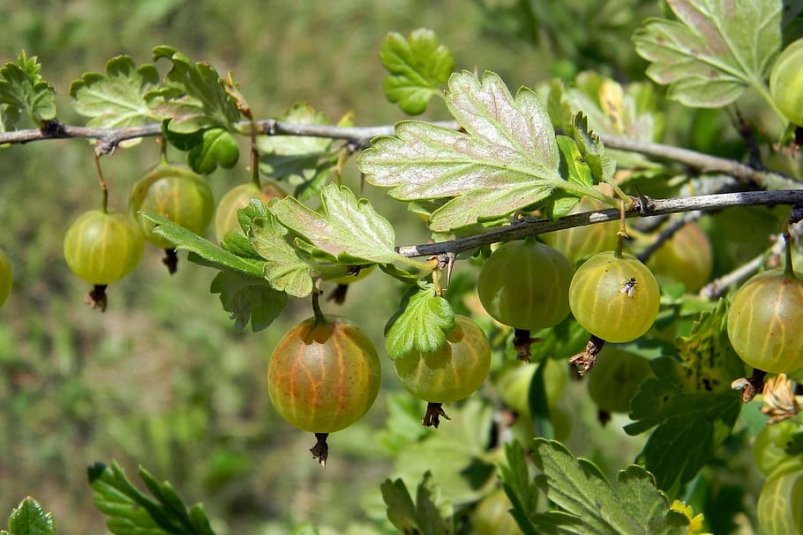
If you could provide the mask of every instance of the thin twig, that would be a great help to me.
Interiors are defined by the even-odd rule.
[[[672,221],[662,229],[654,241],[650,243],[647,247],[636,256],[641,262],[646,263],[650,258],[664,243],[670,239],[682,228],[687,224],[698,220],[704,213],[700,211],[686,212],[684,215]]]
[[[610,221],[619,220],[619,209],[613,208],[604,210],[578,213],[554,220],[542,218],[527,218],[507,226],[494,229],[473,236],[440,242],[397,247],[399,254],[409,257],[428,256],[451,253],[455,254],[498,242],[515,240],[548,232]],[[707,195],[668,199],[650,199],[648,205],[639,205],[625,211],[625,217],[630,218],[696,211],[715,210],[737,206],[765,205],[766,206],[803,204],[803,189],[791,190],[761,191]]]
[[[801,183],[781,174],[755,169],[743,163],[668,145],[644,142],[601,133],[600,138],[607,147],[642,154],[658,159],[673,161],[706,172],[718,172],[736,177],[742,182],[756,184],[765,189],[794,189],[803,187]],[[0,133],[0,145],[26,143],[35,141],[70,138],[96,139],[100,141],[96,148],[100,155],[114,150],[119,143],[135,138],[155,136],[161,134],[161,124],[155,123],[141,126],[120,128],[96,128],[62,125],[58,128],[21,130]],[[361,148],[367,147],[371,139],[378,136],[394,135],[395,125],[356,127],[344,127],[328,125],[296,124],[269,119],[256,121],[262,135],[279,135],[320,137],[346,140],[350,145]],[[246,135],[250,134],[251,122],[243,121],[236,125],[237,130]],[[431,123],[445,128],[458,129],[459,125],[452,120]]]

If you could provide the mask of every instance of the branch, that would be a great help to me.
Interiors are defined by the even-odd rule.
[[[509,241],[558,230],[617,220],[620,215],[618,208],[579,213],[554,220],[542,218],[527,218],[504,227],[493,229],[478,235],[435,243],[406,246],[402,246],[397,249],[400,254],[408,257],[425,256],[444,254],[456,254],[501,241]],[[762,205],[766,206],[785,205],[803,205],[803,188],[794,190],[784,190],[731,193],[667,199],[643,199],[624,213],[627,218],[654,216],[675,213],[723,209],[729,207]]]
[[[674,146],[637,141],[613,135],[599,134],[600,139],[607,147],[641,154],[658,159],[674,161],[704,172],[717,172],[735,177],[744,183],[754,183],[766,190],[803,188],[801,183],[780,173],[758,170],[739,162],[713,156]],[[122,128],[97,128],[63,125],[53,120],[49,126],[41,130],[31,129],[0,133],[0,145],[26,143],[34,141],[71,138],[94,139],[99,141],[96,151],[99,155],[111,153],[122,141],[136,138],[158,136],[161,132],[161,124]],[[319,137],[345,140],[357,148],[366,148],[374,137],[395,134],[395,125],[357,127],[342,127],[330,125],[296,124],[267,119],[257,121],[261,134],[271,136],[279,135]],[[251,122],[244,121],[236,126],[240,133],[250,135]],[[459,125],[453,121],[440,121],[432,123],[447,128],[459,129]]]

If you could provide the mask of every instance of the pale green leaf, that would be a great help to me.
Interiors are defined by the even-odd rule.
[[[380,60],[389,73],[384,80],[384,92],[390,102],[398,103],[401,109],[407,114],[416,115],[424,112],[430,99],[448,79],[454,68],[454,60],[448,48],[439,43],[435,33],[428,29],[416,29],[407,38],[397,33],[390,33],[384,38],[380,47]]]
[[[230,169],[236,165],[239,159],[239,146],[233,135],[221,128],[213,128],[204,131],[201,142],[192,147],[188,155],[188,162],[194,171],[203,174],[209,174],[215,171],[219,166],[225,169]]]
[[[781,44],[782,0],[731,0],[726,2],[706,0],[666,0],[678,20],[651,19],[634,36],[634,42],[638,53],[651,63],[647,71],[648,76],[657,83],[669,86],[668,96],[688,106],[699,107],[720,107],[732,103],[749,87],[763,87],[771,63]]]
[[[147,97],[158,104],[153,106],[153,110],[160,118],[169,120],[167,128],[172,131],[180,133],[190,133],[209,128],[220,128],[232,130],[240,115],[233,97],[226,91],[224,83],[217,72],[211,65],[201,62],[192,63],[185,55],[168,46],[158,46],[153,51],[154,62],[163,58],[172,61],[172,67],[166,77],[165,88],[156,91]]]
[[[411,287],[402,299],[399,310],[390,319],[385,330],[385,345],[388,356],[392,359],[400,358],[414,351],[422,353],[428,353],[438,350],[446,344],[446,334],[454,325],[454,313],[448,301],[435,293],[434,286],[422,282],[420,286]]]
[[[25,113],[37,127],[42,127],[48,121],[56,118],[55,91],[52,86],[43,79],[40,73],[41,67],[36,56],[28,58],[23,50],[18,57],[17,62],[8,62],[0,68],[0,104],[5,106],[4,121],[9,123],[3,126],[7,128],[13,126],[11,119]]]
[[[310,294],[313,286],[312,273],[310,265],[302,260],[296,250],[287,242],[288,234],[287,229],[279,223],[273,215],[269,213],[262,217],[252,219],[248,232],[248,237],[252,247],[264,260],[264,276],[273,288],[285,292],[296,297],[304,297]]]
[[[55,524],[51,513],[46,512],[37,501],[32,498],[28,497],[21,501],[19,505],[13,509],[9,519],[9,530],[8,535],[55,535],[56,531]],[[8,533],[4,531],[1,533]]]
[[[322,204],[320,213],[312,210],[293,197],[287,197],[272,203],[269,209],[278,219],[280,223],[321,250],[344,263],[351,264],[377,263],[386,264],[405,259],[395,251],[395,234],[392,226],[385,218],[378,214],[366,199],[357,199],[352,191],[347,187],[330,184],[323,188],[321,195]]]
[[[587,460],[576,458],[559,442],[538,438],[534,440],[533,461],[543,473],[536,481],[552,503],[559,507],[562,514],[539,514],[534,517],[534,523],[542,533],[558,533],[588,535],[685,535],[689,521],[683,514],[671,510],[667,496],[657,489],[651,474],[640,467],[633,465],[619,472],[616,481],[610,483],[598,468]]]
[[[91,118],[88,122],[89,126],[97,127],[118,128],[136,126],[151,123],[157,120],[150,108],[145,95],[159,85],[159,74],[153,65],[148,64],[137,67],[129,56],[117,56],[106,63],[106,75],[91,72],[83,75],[81,79],[72,83],[69,94],[74,98],[73,106],[78,113]]]
[[[430,227],[436,231],[446,231],[470,225],[480,220],[498,218],[546,199],[555,189],[581,190],[578,185],[564,180],[559,173],[560,157],[552,125],[545,110],[533,91],[522,87],[514,100],[498,75],[488,72],[480,80],[472,73],[465,72],[451,75],[446,103],[465,133],[424,122],[410,121],[398,123],[394,137],[378,138],[360,157],[359,164],[369,183],[390,188],[389,194],[400,200],[415,201],[434,199],[450,199],[431,214]]]
[[[140,216],[156,225],[154,229],[155,234],[171,242],[178,249],[183,249],[195,254],[206,261],[207,265],[221,269],[226,268],[251,276],[262,277],[263,273],[263,262],[250,258],[239,257],[204,238],[162,216],[148,212],[140,212]]]

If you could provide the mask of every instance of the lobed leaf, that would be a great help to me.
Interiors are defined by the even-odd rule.
[[[288,301],[286,293],[275,289],[264,279],[244,275],[230,270],[224,269],[218,273],[211,283],[210,292],[216,294],[220,294],[220,300],[224,310],[230,313],[235,322],[235,326],[240,329],[245,329],[250,321],[253,332],[265,329],[279,316],[286,306]]]
[[[518,439],[505,444],[505,464],[500,466],[500,477],[504,490],[512,505],[511,514],[525,535],[538,535],[533,527],[533,523],[537,509],[538,501],[538,490],[530,477],[524,449]]]
[[[314,211],[291,196],[273,202],[269,209],[277,218],[281,224],[319,249],[344,263],[351,264],[380,263],[387,264],[406,259],[395,252],[395,234],[393,228],[387,220],[375,211],[366,199],[357,199],[354,194],[348,187],[329,184],[321,191],[322,213]]]
[[[474,224],[479,220],[498,218],[547,199],[557,188],[582,194],[583,188],[562,178],[559,169],[561,159],[552,125],[546,112],[534,92],[523,87],[513,99],[498,75],[487,71],[480,80],[473,73],[463,72],[450,76],[446,103],[465,133],[420,121],[408,121],[397,124],[394,137],[378,138],[359,158],[359,165],[369,183],[390,188],[390,195],[400,200],[410,201],[440,199],[450,199],[431,214],[430,227],[436,231],[446,231]]]
[[[45,511],[39,503],[31,497],[27,497],[21,501],[19,505],[13,509],[8,521],[9,531],[0,530],[0,534],[9,535],[56,535],[55,523],[51,513]]]
[[[312,271],[310,265],[302,260],[296,249],[292,247],[288,241],[288,232],[270,212],[264,216],[253,219],[248,230],[248,237],[252,247],[264,260],[264,276],[273,288],[287,293],[296,297],[304,297],[310,294],[313,288]]]
[[[131,57],[123,55],[112,58],[106,65],[106,75],[91,72],[83,75],[81,79],[71,83],[70,94],[74,100],[73,105],[77,113],[91,118],[87,124],[94,127],[121,128],[142,125],[158,119],[152,111],[149,104],[152,99],[146,95],[158,87],[160,81],[158,72],[153,65],[148,64],[137,67]]]
[[[391,102],[397,103],[404,112],[410,115],[417,115],[424,112],[431,98],[448,79],[454,68],[454,60],[448,48],[438,42],[437,35],[431,30],[422,28],[411,32],[407,38],[397,33],[389,33],[383,40],[380,47],[380,60],[388,72],[384,80],[384,90],[386,98]]]
[[[609,482],[596,466],[584,459],[575,458],[560,442],[538,438],[534,440],[533,459],[538,469],[544,473],[535,480],[540,488],[545,491],[549,500],[562,511],[535,515],[535,523],[539,533],[568,533],[588,535],[616,535],[624,533],[632,535],[685,534],[689,521],[683,514],[671,510],[668,498],[657,489],[650,473],[638,466],[632,465],[619,472],[614,483]]]
[[[380,488],[387,510],[388,520],[402,533],[414,533],[424,535],[445,535],[452,532],[450,522],[441,517],[440,513],[431,496],[430,484],[431,474],[427,472],[418,486],[416,492],[416,498],[414,502],[402,479],[390,480],[383,482]]]
[[[210,128],[220,128],[231,131],[240,117],[235,101],[226,90],[224,82],[212,66],[203,62],[192,63],[186,56],[169,46],[160,46],[153,49],[153,60],[166,59],[172,62],[172,67],[166,76],[165,87],[150,94],[147,98],[161,97],[153,108],[155,113],[163,120],[168,120],[167,128],[172,131],[186,134]]]
[[[697,107],[720,107],[732,103],[750,86],[763,86],[772,61],[781,44],[782,0],[730,0],[725,2],[702,0],[666,0],[678,20],[652,19],[634,34],[633,39],[638,53],[651,63],[646,74],[658,84],[669,85],[668,96],[688,106]]]
[[[422,283],[412,287],[407,291],[400,304],[399,310],[391,317],[385,329],[385,345],[388,356],[393,360],[400,358],[414,351],[424,353],[434,352],[441,348],[447,343],[446,334],[454,325],[454,313],[448,301],[436,294],[432,284]]]
[[[200,143],[195,144],[188,153],[188,163],[195,172],[202,174],[211,174],[219,166],[225,169],[231,169],[236,165],[239,159],[239,145],[232,134],[221,128],[214,128],[203,131]]]
[[[44,80],[40,73],[41,67],[36,56],[28,58],[23,50],[19,55],[16,63],[8,62],[0,68],[0,104],[3,108],[2,118],[4,130],[9,130],[14,127],[18,118],[23,114],[27,115],[37,127],[43,127],[46,122],[56,118],[55,91],[52,86]]]

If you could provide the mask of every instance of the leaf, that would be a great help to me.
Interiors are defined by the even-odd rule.
[[[343,263],[350,264],[373,263],[386,264],[408,260],[395,252],[395,234],[392,226],[385,218],[378,214],[366,199],[357,200],[354,194],[348,187],[329,184],[321,191],[322,213],[315,212],[292,197],[286,197],[272,203],[269,209],[278,219],[280,223],[315,246]]]
[[[765,87],[764,82],[772,61],[781,44],[781,22],[782,2],[778,0],[733,0],[729,2],[713,2],[705,0],[667,0],[667,3],[679,20],[650,19],[633,37],[637,52],[652,64],[647,68],[647,75],[658,84],[669,85],[668,96],[690,107],[722,107],[735,101],[747,87]]]
[[[146,470],[140,466],[139,474],[155,499],[151,499],[135,487],[128,479],[120,467],[114,462],[110,468],[97,462],[88,469],[89,482],[94,492],[94,502],[97,508],[108,517],[107,526],[114,535],[163,535],[167,534],[186,535],[214,535],[205,514],[200,506],[194,506],[189,510],[168,482],[160,483]]]
[[[239,145],[231,133],[219,128],[213,128],[204,131],[200,143],[194,145],[191,149],[188,156],[188,162],[194,171],[203,174],[211,174],[219,166],[225,169],[231,169],[236,165],[239,159]]]
[[[147,94],[159,85],[159,73],[153,65],[148,64],[137,67],[131,57],[123,55],[112,58],[106,65],[106,75],[91,72],[83,75],[81,79],[72,83],[70,89],[70,94],[74,100],[73,105],[77,113],[91,118],[87,124],[93,127],[118,128],[136,126],[154,122],[157,118],[150,108]]]
[[[235,326],[240,329],[245,329],[250,321],[252,330],[256,332],[267,328],[279,316],[286,306],[288,301],[286,293],[275,289],[264,279],[244,275],[230,270],[225,269],[219,272],[211,283],[210,292],[214,294],[220,294],[220,300],[225,311],[230,313],[235,322]]]
[[[43,79],[40,73],[41,67],[36,56],[28,58],[23,50],[18,56],[17,63],[9,62],[0,68],[0,104],[5,106],[3,122],[6,129],[13,127],[16,121],[12,119],[25,113],[37,127],[43,127],[46,122],[56,118],[55,91],[52,86]]]
[[[424,112],[430,99],[448,79],[454,68],[454,60],[448,48],[438,42],[437,35],[431,30],[422,28],[412,31],[406,39],[399,33],[389,33],[383,40],[380,47],[380,60],[389,73],[384,79],[384,90],[386,98],[391,102],[397,103],[404,112],[410,115],[416,115]]]
[[[183,249],[195,254],[207,261],[210,267],[227,268],[250,276],[261,277],[263,270],[263,262],[248,258],[239,257],[223,249],[202,237],[162,216],[149,212],[142,211],[140,216],[156,225],[153,230],[155,234],[173,243],[177,249]]]
[[[505,444],[505,455],[506,463],[500,466],[500,476],[503,487],[512,505],[511,514],[516,520],[519,526],[526,535],[538,535],[532,525],[537,509],[538,501],[538,489],[530,478],[524,448],[518,440],[514,440]]]
[[[252,219],[247,236],[255,251],[264,259],[264,276],[273,288],[285,292],[296,297],[304,297],[310,294],[313,288],[312,271],[310,265],[302,260],[296,250],[287,242],[288,230],[280,224],[272,214],[268,213],[263,217]]]
[[[9,519],[9,532],[4,531],[0,531],[0,533],[10,535],[55,535],[56,531],[55,524],[51,513],[45,511],[37,501],[32,498],[28,497],[21,501],[19,505],[13,509]]]
[[[654,474],[659,488],[670,489],[676,484],[690,481],[712,456],[715,449],[729,434],[738,417],[742,405],[740,393],[733,391],[698,391],[689,385],[686,372],[680,364],[670,357],[660,357],[650,361],[655,377],[646,379],[632,400],[630,418],[635,421],[624,428],[629,435],[637,435],[655,427],[641,453],[647,469]]]
[[[487,71],[480,80],[474,74],[463,72],[451,75],[446,99],[447,105],[465,133],[424,122],[407,121],[397,124],[394,137],[379,138],[359,157],[359,166],[370,184],[391,188],[388,194],[400,200],[415,201],[434,199],[451,199],[431,214],[430,228],[435,231],[446,231],[470,225],[480,220],[498,218],[545,200],[556,188],[583,194],[585,189],[562,178],[559,171],[560,157],[553,128],[545,110],[533,91],[522,87],[513,99],[498,75]]]
[[[437,507],[432,500],[430,486],[431,473],[427,472],[417,487],[415,503],[401,479],[392,480],[388,479],[383,482],[380,488],[387,510],[388,519],[400,532],[408,534],[435,535],[445,535],[452,532],[451,523],[441,517]]]
[[[546,492],[548,499],[562,509],[562,514],[548,513],[535,515],[538,533],[570,533],[586,535],[617,535],[626,533],[630,535],[685,535],[689,520],[682,514],[671,510],[668,498],[656,488],[652,476],[642,468],[634,465],[620,471],[613,483],[609,482],[595,465],[584,459],[575,458],[560,442],[536,438],[534,444],[533,460],[538,469],[544,473],[535,479],[540,488]]]
[[[208,64],[201,62],[193,63],[183,54],[168,46],[157,46],[153,51],[154,62],[164,58],[172,61],[172,67],[166,76],[165,87],[154,92],[149,98],[160,97],[158,105],[154,106],[154,111],[160,118],[169,120],[167,128],[172,131],[180,133],[190,133],[210,128],[220,128],[231,131],[241,117],[234,100],[225,89],[225,85],[215,69]]]
[[[436,351],[443,347],[447,342],[446,334],[454,325],[454,313],[448,301],[436,294],[432,284],[422,283],[420,285],[411,287],[406,293],[401,302],[399,310],[391,317],[385,329],[385,345],[388,356],[393,360],[400,358],[412,352],[428,353]]]

